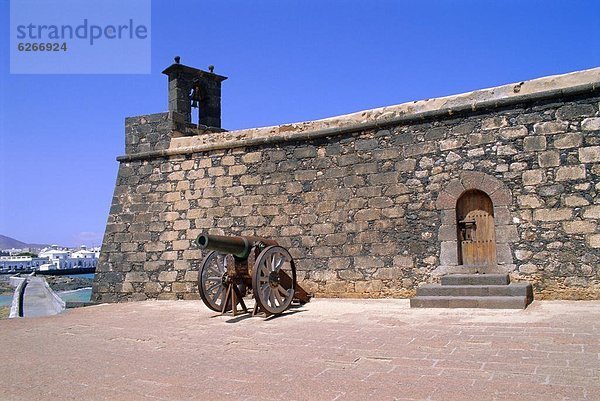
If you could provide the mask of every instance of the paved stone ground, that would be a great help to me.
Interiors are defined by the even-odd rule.
[[[73,310],[58,316],[0,321],[0,367],[2,374],[0,400],[416,400],[600,400],[600,302],[535,301],[526,311],[410,309],[407,300],[316,300],[283,316],[272,319],[220,316],[208,310],[198,301],[157,301],[104,305]]]

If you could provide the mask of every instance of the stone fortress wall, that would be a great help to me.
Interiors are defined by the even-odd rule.
[[[537,299],[600,299],[600,68],[441,98],[414,102],[317,121],[229,132],[193,123],[176,111],[126,119],[126,155],[119,157],[120,167],[93,290],[93,300],[105,302],[148,299],[198,299],[197,271],[203,255],[191,243],[200,232],[231,235],[256,235],[275,239],[295,257],[302,286],[320,296],[381,297],[411,297],[419,284],[437,281],[440,274],[470,272],[458,257],[456,203],[463,192],[474,188],[488,195],[493,204],[496,244],[496,262],[488,272],[510,272],[512,279],[532,282]]]

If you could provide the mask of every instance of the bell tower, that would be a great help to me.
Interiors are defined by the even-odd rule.
[[[221,82],[228,78],[213,73],[214,66],[209,66],[209,72],[180,64],[180,56],[174,57],[175,63],[165,69],[162,73],[168,76],[168,108],[170,112],[174,112],[182,115],[185,122],[192,123],[192,108],[198,108],[199,117],[198,122],[199,124],[214,128],[221,128]]]

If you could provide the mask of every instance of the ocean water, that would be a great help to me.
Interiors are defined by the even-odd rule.
[[[6,306],[10,306],[12,302],[12,295],[0,295],[0,307]]]
[[[86,288],[77,289],[77,290],[58,292],[58,295],[66,302],[70,301],[85,302],[89,302],[91,298],[92,288],[87,286]]]
[[[67,275],[67,277],[78,278],[86,278],[93,279],[95,276],[94,272],[89,274],[85,274],[71,275]]]

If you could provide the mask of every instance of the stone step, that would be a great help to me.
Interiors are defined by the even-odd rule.
[[[449,285],[429,284],[418,287],[416,291],[416,296],[524,296],[532,298],[532,286],[528,283],[512,283],[508,285]]]
[[[526,296],[463,296],[459,297],[449,296],[418,296],[410,299],[410,306],[414,308],[477,308],[500,309],[525,309],[528,304],[528,300]]]
[[[481,285],[508,285],[510,282],[510,278],[508,274],[450,274],[441,277],[441,282],[442,286],[450,286]]]

